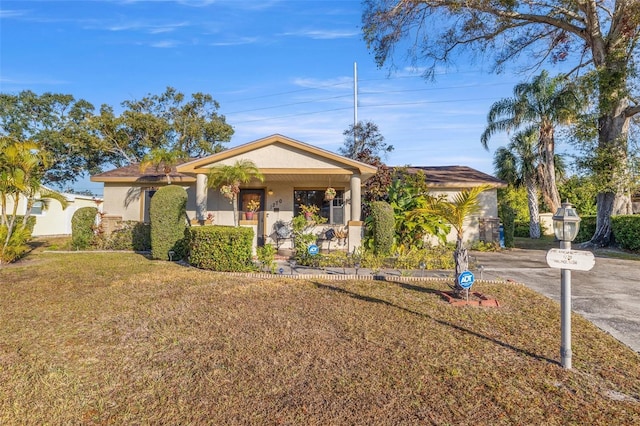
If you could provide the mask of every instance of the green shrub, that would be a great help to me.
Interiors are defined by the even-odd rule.
[[[151,255],[153,259],[169,260],[169,251],[173,252],[171,259],[176,261],[186,256],[185,231],[188,225],[186,213],[187,193],[185,189],[179,186],[173,185],[169,185],[159,189],[152,197],[149,210],[151,229]]]
[[[33,223],[27,222],[26,227],[22,223],[22,216],[19,221],[16,217],[16,223],[14,227],[8,243],[6,247],[3,247],[7,237],[8,227],[5,225],[0,225],[0,259],[1,263],[10,263],[17,260],[30,250],[28,242],[31,238],[33,227]]]
[[[622,215],[620,216],[612,216],[611,219],[612,231],[615,241],[620,248],[633,251],[640,251],[640,215]]]
[[[250,271],[254,270],[252,259],[253,229],[248,227],[237,227],[213,225],[214,226],[192,227],[187,230],[188,240],[189,262],[192,266],[215,271],[236,272]]]
[[[95,229],[95,222],[98,209],[94,207],[82,207],[74,212],[72,219],[72,240],[71,245],[74,250],[84,250],[90,247],[96,242]]]
[[[313,232],[316,225],[326,222],[326,218],[321,217],[316,214],[312,215],[312,220],[307,220],[301,213],[293,218],[291,223],[294,246],[294,258],[298,265],[317,267],[319,266],[319,256],[308,254],[308,246],[317,242],[318,236]]]
[[[371,203],[371,215],[368,224],[371,229],[368,230],[371,234],[373,241],[373,253],[380,255],[386,255],[392,252],[394,240],[395,226],[395,221],[393,208],[387,203],[383,201],[375,201]]]
[[[575,243],[579,243],[589,241],[595,233],[596,225],[596,216],[581,216],[581,220],[580,222],[578,234],[574,240]]]
[[[257,258],[261,265],[262,270],[267,269],[270,273],[275,273],[276,269],[275,256],[277,251],[275,247],[271,244],[266,244],[261,247],[257,247]]]
[[[515,221],[514,224],[514,235],[515,237],[524,238],[529,238],[530,236],[530,228],[529,221]],[[506,231],[505,233],[505,239],[506,237]]]
[[[145,251],[151,251],[151,246],[150,225],[136,221],[123,221],[118,224],[119,228],[107,236],[103,238],[100,247],[106,250],[122,250]]]
[[[514,247],[514,236],[524,236],[529,237],[529,223],[526,221],[526,235],[522,235],[521,222],[516,225],[516,211],[511,206],[505,205],[501,205],[499,211],[499,215],[502,225],[503,223],[504,241],[505,247],[510,248]]]

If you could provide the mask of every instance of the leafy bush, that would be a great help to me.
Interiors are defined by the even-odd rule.
[[[14,227],[8,243],[6,247],[3,247],[7,237],[8,227],[5,225],[0,225],[0,259],[1,263],[10,263],[16,261],[31,249],[27,243],[30,240],[35,220],[35,218],[30,217],[26,225],[22,225],[22,216],[19,221],[16,216],[16,223]],[[29,220],[34,219],[33,222]]]
[[[318,237],[313,232],[316,225],[326,222],[326,218],[321,217],[315,213],[310,220],[306,219],[304,214],[299,214],[293,218],[291,223],[295,253],[294,258],[299,265],[318,267],[319,265],[319,257],[308,253],[308,246],[317,242]]]
[[[262,270],[266,269],[270,272],[274,274],[276,270],[275,255],[277,251],[275,247],[271,244],[266,244],[261,247],[257,247],[257,258],[261,265]]]
[[[395,221],[393,208],[387,203],[383,201],[375,201],[371,203],[371,213],[368,232],[370,232],[373,240],[373,253],[383,255],[391,253],[393,248],[395,227]]]
[[[421,269],[419,264],[424,263],[424,270],[445,269],[450,269],[454,267],[453,254],[453,248],[449,245],[436,245],[436,246],[417,249],[401,250],[397,251],[397,256],[391,259],[387,258],[386,266],[398,269]]]
[[[474,241],[471,246],[471,250],[482,252],[495,252],[500,251],[500,246],[498,242],[492,242]]]
[[[580,222],[578,234],[573,242],[578,243],[589,241],[595,232],[596,226],[596,216],[581,216],[581,220]]]
[[[108,236],[102,238],[100,248],[107,250],[122,250],[145,251],[151,250],[151,244],[150,225],[136,221],[123,221],[118,224],[119,228],[113,232]]]
[[[515,237],[524,238],[529,238],[530,236],[530,226],[529,221],[515,221],[514,224],[514,235]],[[506,227],[505,229],[505,240],[506,238]],[[505,244],[506,246],[506,241]]]
[[[502,225],[503,223],[504,241],[505,247],[509,248],[514,247],[514,236],[522,237],[521,236],[529,237],[529,221],[526,222],[526,234],[523,235],[522,222],[520,221],[516,222],[516,211],[511,206],[502,204],[499,208],[499,215]]]
[[[98,209],[94,207],[83,207],[75,211],[72,218],[72,241],[71,245],[74,250],[84,250],[95,244],[95,222]]]
[[[640,251],[640,215],[622,215],[620,216],[614,216],[611,218],[612,232],[616,242],[620,248],[633,251]]]
[[[175,260],[181,259],[186,256],[185,235],[185,231],[188,225],[186,213],[187,193],[185,189],[181,187],[173,185],[169,185],[161,188],[156,192],[151,200],[149,213],[151,226],[151,255],[153,259],[169,260],[169,251],[174,252],[170,259]]]
[[[252,259],[253,229],[248,227],[238,227],[213,225],[202,227],[190,227],[187,232],[188,237],[189,263],[193,266],[203,269],[207,269],[216,271],[235,272],[249,271],[254,270]]]

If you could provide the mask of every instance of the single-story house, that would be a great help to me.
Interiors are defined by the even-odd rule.
[[[239,225],[253,227],[256,247],[272,242],[279,247],[287,247],[292,243],[281,227],[301,212],[301,205],[316,205],[327,222],[316,227],[315,231],[321,240],[328,229],[346,228],[348,232],[346,247],[350,252],[361,244],[363,222],[361,220],[361,185],[378,170],[372,166],[281,135],[276,134],[208,156],[187,161],[176,166],[170,173],[171,184],[183,186],[188,194],[187,215],[192,223],[201,223],[210,218],[215,225],[234,225],[233,206],[217,188],[207,188],[207,174],[211,168],[220,165],[232,165],[238,160],[252,160],[264,177],[264,181],[254,180],[241,187],[238,199]],[[136,163],[92,176],[91,181],[104,183],[104,217],[115,216],[125,220],[148,221],[150,200],[157,189],[167,184],[166,176],[152,167],[143,172]],[[501,181],[468,168],[461,168],[454,186],[434,186],[434,191],[451,191],[471,185],[489,182],[501,186]],[[497,199],[494,189],[482,199],[487,203],[481,215],[497,216]],[[258,213],[249,219],[247,205],[254,200],[261,204]],[[325,200],[326,188],[335,188],[335,197],[331,200]],[[481,180],[471,182],[474,176]]]
[[[64,196],[68,204],[65,210],[57,200],[42,198],[37,198],[31,210],[31,214],[35,219],[35,224],[32,236],[46,236],[71,235],[72,231],[72,218],[74,213],[79,209],[83,207],[96,207],[100,212],[102,209],[102,199],[97,197],[67,193],[59,193]],[[27,201],[24,196],[19,199],[17,214],[23,216],[26,212],[26,207]],[[13,205],[9,199],[8,209],[11,211]]]
[[[499,241],[499,227],[497,189],[507,187],[505,182],[490,175],[466,166],[414,166],[402,168],[408,173],[423,173],[427,185],[432,195],[437,196],[443,195],[450,200],[458,193],[463,190],[482,185],[486,185],[490,188],[480,194],[479,199],[481,208],[478,214],[473,216],[467,221],[464,237],[466,241],[474,241],[495,242]],[[448,241],[455,241],[456,235],[453,229],[448,237]]]

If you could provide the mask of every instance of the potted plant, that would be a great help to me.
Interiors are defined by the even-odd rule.
[[[329,187],[325,190],[324,199],[328,201],[329,201],[333,200],[336,196],[336,191],[334,188],[330,187]]]
[[[311,220],[313,217],[313,215],[317,214],[319,210],[319,207],[315,205],[307,205],[301,204],[300,206],[300,210],[303,214],[304,216],[307,220]]]
[[[206,226],[207,225],[213,224],[213,222],[214,216],[212,212],[209,212],[206,217],[204,222]]]
[[[346,238],[348,234],[348,230],[344,228],[336,228],[335,231],[335,235],[338,240],[338,245],[341,246],[345,245],[346,242]]]
[[[259,210],[260,206],[260,202],[256,199],[252,199],[247,203],[246,208],[247,208],[246,217],[247,220],[253,220],[253,219],[255,212]]]

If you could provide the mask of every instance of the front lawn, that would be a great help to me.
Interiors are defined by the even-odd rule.
[[[573,371],[559,367],[560,317],[559,305],[521,285],[476,283],[473,289],[495,296],[503,305],[499,308],[457,308],[446,304],[437,292],[446,288],[443,282],[307,281],[283,278],[262,279],[213,273],[127,253],[34,253],[18,264],[0,269],[0,424],[294,424],[317,425],[342,424],[454,424],[458,425],[533,424],[558,424],[621,425],[640,424],[640,356],[577,315],[573,317]]]

